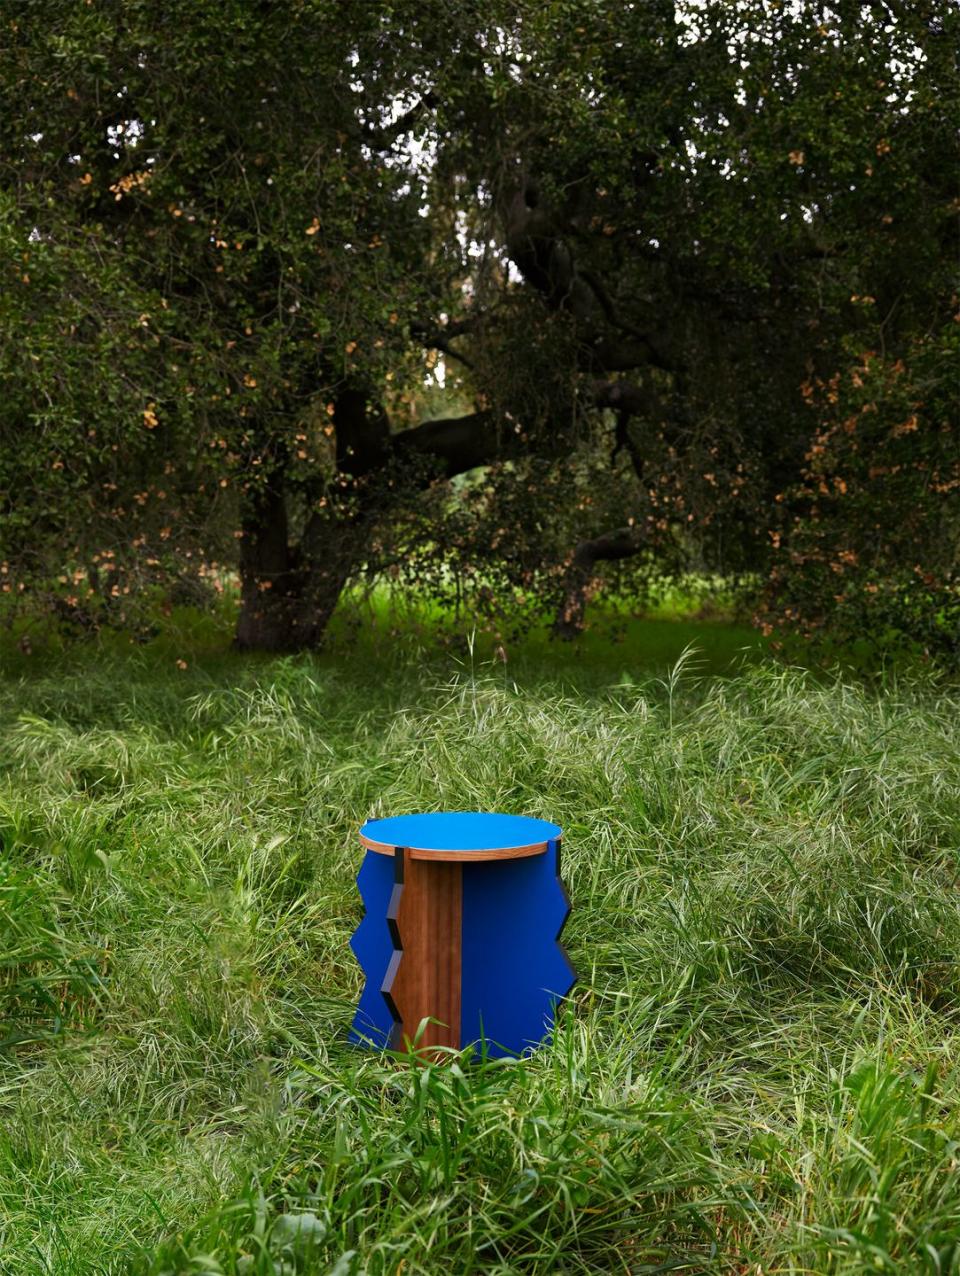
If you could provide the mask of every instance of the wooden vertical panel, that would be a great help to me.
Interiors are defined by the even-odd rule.
[[[414,859],[406,848],[396,849],[396,883],[388,911],[388,919],[397,949],[383,985],[383,992],[397,1020],[393,1041],[394,1048],[404,1048],[404,1038],[414,1038],[421,1020],[429,1017],[439,1022],[427,1024],[416,1048],[436,1046],[460,1047],[462,872],[460,863]]]

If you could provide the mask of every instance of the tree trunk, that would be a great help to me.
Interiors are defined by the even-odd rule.
[[[292,610],[290,621],[290,639],[285,650],[315,649],[321,646],[330,622],[338,604],[346,579],[342,574],[332,577],[322,574],[307,577],[304,587]]]
[[[271,486],[251,499],[243,519],[240,550],[241,601],[235,640],[237,648],[273,651],[289,651],[297,648],[292,620],[303,589],[300,574],[294,567],[289,545],[286,509],[282,487]]]
[[[573,640],[583,631],[586,605],[591,594],[597,563],[601,561],[617,561],[636,555],[642,548],[636,529],[631,526],[620,528],[579,544],[570,556],[562,584],[563,596],[552,626],[552,636],[566,640]]]
[[[285,652],[319,647],[344,587],[357,560],[357,541],[362,539],[361,531],[355,525],[312,519],[299,546],[289,545],[286,507],[282,490],[275,488],[257,497],[244,519],[240,553],[241,603],[234,644],[240,649]]]
[[[590,567],[577,561],[575,556],[567,568],[562,584],[563,595],[552,625],[552,636],[567,641],[571,641],[583,633],[586,605],[589,599],[592,571]]]
[[[247,497],[240,547],[241,604],[235,639],[237,648],[281,652],[319,646],[342,591],[358,563],[364,562],[367,540],[375,520],[387,514],[393,492],[369,482],[392,461],[403,467],[405,481],[415,490],[424,489],[439,477],[451,477],[521,449],[515,433],[500,434],[494,413],[481,410],[463,417],[429,421],[391,436],[385,412],[368,410],[366,396],[356,389],[343,391],[336,400],[337,458],[340,474],[356,484],[357,501],[352,514],[341,519],[314,514],[308,521],[299,545],[290,546],[282,468],[275,469],[267,487]]]

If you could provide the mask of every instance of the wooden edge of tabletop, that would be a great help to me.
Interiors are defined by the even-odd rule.
[[[407,846],[411,858],[438,861],[467,861],[471,862],[519,858],[537,855],[546,852],[548,845],[547,840],[523,846],[504,848],[486,848],[473,850],[441,849],[435,850]],[[361,832],[359,835],[362,845],[375,852],[392,856],[397,848],[393,845],[372,840]]]

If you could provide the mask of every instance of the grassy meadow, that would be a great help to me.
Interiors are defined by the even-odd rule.
[[[750,630],[663,617],[632,623],[620,644],[593,638],[562,648],[535,634],[498,658],[490,643],[431,651],[382,625],[317,657],[238,657],[220,619],[183,620],[146,646],[115,638],[60,651],[4,649],[0,701],[0,1273],[7,1276],[222,1273],[252,1276],[699,1272],[775,1273],[960,1272],[960,691],[930,675],[823,676],[773,663]],[[523,1061],[428,1064],[351,1049],[344,1040],[361,980],[347,943],[359,919],[357,826],[370,815],[440,807],[510,809],[563,824],[565,877],[575,905],[564,938],[580,977],[551,1045]]]

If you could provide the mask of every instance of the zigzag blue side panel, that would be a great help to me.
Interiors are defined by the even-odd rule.
[[[394,1027],[394,1021],[381,990],[394,949],[387,921],[388,904],[394,884],[394,858],[368,849],[356,880],[365,908],[365,915],[350,940],[350,946],[365,974],[366,981],[348,1038],[352,1043],[383,1047],[387,1045]]]
[[[463,865],[461,1021],[461,1047],[484,1039],[486,1051],[491,1056],[518,1055],[540,1043],[552,1030],[557,999],[566,996],[575,982],[575,972],[558,940],[571,907],[560,877],[560,842],[551,840],[545,853],[529,857]]]

